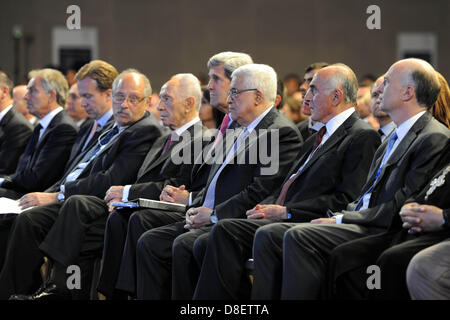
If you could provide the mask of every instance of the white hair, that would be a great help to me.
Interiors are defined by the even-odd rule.
[[[136,74],[141,77],[142,80],[144,85],[143,90],[143,94],[146,101],[152,93],[152,89],[150,81],[146,75],[135,69],[131,68],[130,68],[121,72],[114,80],[112,85],[112,89],[113,93],[117,91],[120,80],[126,75],[129,74]]]
[[[201,85],[199,79],[191,73],[181,73],[173,76],[172,78],[177,78],[180,82],[179,89],[180,87],[179,95],[184,99],[191,96],[195,98],[195,104],[194,106],[197,111],[200,109],[203,95],[202,94]]]
[[[232,74],[232,78],[234,79],[239,77],[241,80],[244,87],[239,89],[258,89],[263,93],[265,101],[271,103],[275,103],[277,92],[277,75],[274,69],[270,66],[262,64],[250,64],[239,67]]]

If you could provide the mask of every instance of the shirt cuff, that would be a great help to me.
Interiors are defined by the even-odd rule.
[[[192,192],[190,192],[189,195],[189,206],[193,205],[192,204]]]
[[[336,224],[342,224],[343,214],[338,214],[340,215],[335,215],[334,217],[336,220]]]
[[[1,187],[5,179],[4,178],[0,178],[0,187]]]
[[[131,185],[127,185],[125,186],[124,187],[122,197],[122,201],[125,202],[130,201],[128,200],[129,194],[129,190],[130,192]]]

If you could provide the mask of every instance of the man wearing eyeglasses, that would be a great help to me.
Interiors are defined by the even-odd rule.
[[[91,147],[84,150],[72,163],[58,183],[43,196],[21,198],[20,205],[23,209],[32,208],[17,216],[11,228],[6,257],[0,276],[0,299],[5,299],[14,293],[31,294],[38,285],[35,275],[42,263],[43,253],[39,245],[54,232],[69,225],[70,232],[66,232],[66,236],[70,236],[71,242],[84,237],[85,228],[98,228],[90,223],[97,220],[96,212],[86,212],[72,208],[66,208],[66,199],[72,196],[87,195],[103,198],[110,185],[121,185],[133,182],[136,178],[140,166],[153,142],[161,135],[161,129],[155,118],[146,112],[146,101],[151,93],[150,83],[146,76],[133,69],[125,70],[118,77],[112,68],[107,71],[103,70],[105,77],[109,77],[112,88],[112,96],[108,98],[101,93],[94,95],[83,91],[83,85],[79,81],[82,96],[87,100],[112,99],[115,122],[95,140]],[[88,76],[84,78],[87,88],[101,88],[104,82],[97,82]],[[87,263],[82,269],[84,276],[89,275],[91,264]],[[105,64],[94,64],[95,72],[100,73]],[[59,246],[68,245],[61,239],[51,239]],[[40,294],[48,288],[45,284]],[[104,236],[102,232],[93,236]],[[49,256],[50,262],[55,258]]]
[[[277,75],[271,66],[255,64],[247,64],[236,69],[233,73],[227,100],[233,120],[238,122],[242,127],[237,130],[235,135],[227,134],[228,139],[232,139],[221,160],[213,164],[206,185],[193,201],[191,208],[186,212],[186,220],[147,231],[139,239],[137,245],[137,299],[191,299],[201,260],[210,229],[218,220],[235,217],[244,217],[243,213],[252,207],[278,187],[284,178],[290,165],[301,147],[302,139],[295,125],[274,107],[277,87]],[[261,153],[253,153],[257,144],[259,150],[270,150],[272,158],[268,161],[264,160]]]

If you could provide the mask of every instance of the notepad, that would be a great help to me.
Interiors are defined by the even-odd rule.
[[[19,201],[17,200],[13,200],[8,198],[2,197],[0,197],[0,214],[19,214],[23,212],[34,207],[31,207],[26,209],[22,209],[19,205]]]
[[[125,202],[115,202],[110,204],[118,209],[121,208],[146,208],[157,209],[166,211],[179,212],[186,212],[186,205],[173,203],[162,201],[153,200],[142,198],[137,199]]]

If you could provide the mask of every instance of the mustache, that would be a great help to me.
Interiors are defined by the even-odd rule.
[[[132,115],[130,111],[128,110],[121,109],[117,111],[116,110],[116,114],[124,114],[130,116],[128,117],[132,117]]]

